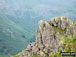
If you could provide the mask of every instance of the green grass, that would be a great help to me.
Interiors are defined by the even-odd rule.
[[[61,33],[61,35],[65,35],[63,34],[67,31],[64,29],[58,28],[54,26],[53,27],[55,31],[54,34],[58,33],[57,32]]]
[[[76,24],[76,21],[72,22],[75,24]]]
[[[20,53],[14,56],[14,57],[18,57],[22,56],[22,52],[20,52]]]

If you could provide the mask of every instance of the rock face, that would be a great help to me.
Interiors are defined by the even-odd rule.
[[[31,55],[35,55],[39,54],[43,57],[48,57],[50,54],[55,52],[58,51],[58,48],[61,52],[64,48],[63,42],[62,44],[61,41],[62,36],[66,36],[73,37],[75,34],[76,36],[75,32],[76,34],[76,24],[75,24],[70,20],[67,18],[63,16],[59,17],[56,17],[51,19],[51,20],[44,22],[41,20],[40,19],[39,24],[40,30],[36,30],[36,42],[34,42],[28,45],[26,49],[26,52],[23,52],[23,56],[21,57],[29,57]]]

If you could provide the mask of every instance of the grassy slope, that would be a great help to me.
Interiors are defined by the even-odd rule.
[[[7,16],[8,15],[2,14],[0,13],[0,56],[2,52],[2,57],[3,55],[7,55],[5,53],[15,54],[21,51],[21,50],[25,48],[29,42],[28,42],[28,39],[30,39],[32,37],[32,34],[29,32],[28,31],[27,28],[25,29],[21,27],[22,27],[14,22],[10,19],[10,16]],[[13,34],[13,36],[11,37],[11,34]],[[5,51],[6,49],[7,51]],[[26,27],[28,27],[26,26]],[[16,17],[16,16],[15,16]],[[16,19],[16,18],[15,18]],[[30,35],[30,36],[29,35]],[[27,38],[28,37],[28,38]]]

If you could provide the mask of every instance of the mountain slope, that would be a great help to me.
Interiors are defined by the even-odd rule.
[[[26,48],[27,44],[32,40],[29,41],[27,41],[33,37],[32,41],[34,39],[33,35],[26,29],[25,29],[19,25],[14,22],[15,21],[10,20],[10,17],[12,16],[1,13],[3,14],[1,14],[0,12],[0,54],[10,55],[14,55],[19,52],[23,49]],[[14,15],[14,19],[17,19],[16,15],[15,17]],[[27,27],[27,26],[26,25],[26,27]],[[30,36],[29,37],[29,35],[30,35]],[[27,39],[27,37],[28,37],[28,38]],[[25,43],[26,43],[26,44],[25,45]],[[17,48],[18,48],[18,49],[17,50]]]

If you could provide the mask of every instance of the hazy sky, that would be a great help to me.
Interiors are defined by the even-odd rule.
[[[44,15],[45,17],[49,16],[49,15],[53,17],[54,16],[60,16],[61,15],[66,16],[72,18],[76,18],[76,0],[0,0],[0,11],[6,11],[7,9],[7,12],[15,12],[13,11],[17,12],[21,12],[23,16],[24,14],[24,12],[27,11],[33,12],[37,15],[39,16],[40,15]],[[34,15],[34,17],[35,17],[35,16]]]

